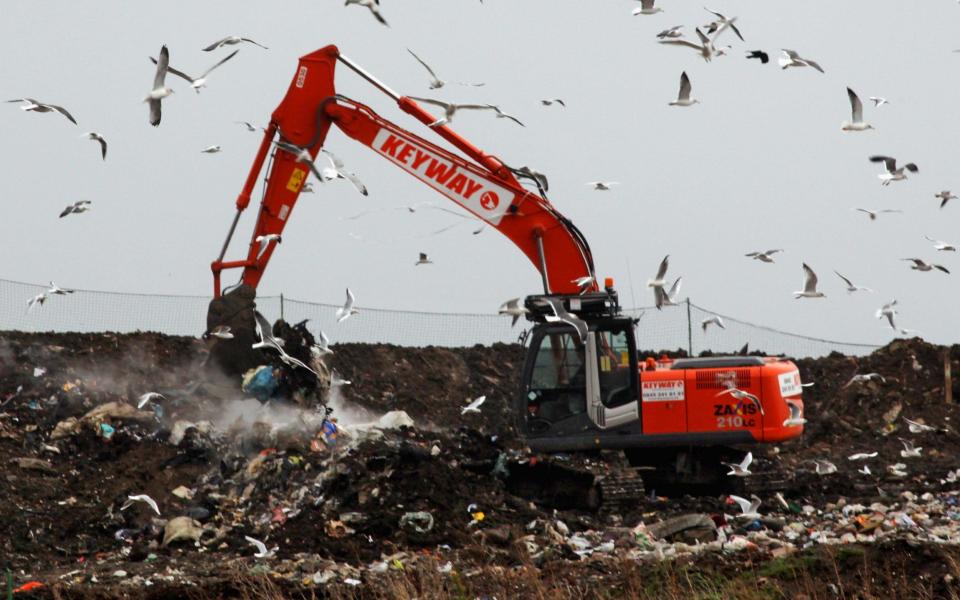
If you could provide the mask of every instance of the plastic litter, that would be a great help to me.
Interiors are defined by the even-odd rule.
[[[427,533],[434,527],[434,518],[430,513],[423,511],[405,513],[400,520],[400,528],[411,529],[418,533]]]

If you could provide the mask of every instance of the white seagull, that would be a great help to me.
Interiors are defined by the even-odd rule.
[[[654,6],[656,0],[641,0],[641,7],[637,8],[632,11],[633,16],[642,15],[652,15],[663,11],[663,9],[659,7]]]
[[[586,293],[595,283],[595,277],[589,275],[585,276],[579,277],[570,282],[577,285],[580,290],[580,294]]]
[[[907,179],[906,171],[917,173],[919,170],[916,164],[912,163],[906,163],[903,167],[897,168],[895,158],[881,155],[869,156],[870,161],[876,163],[884,163],[885,168],[885,172],[878,175],[878,178],[881,179],[882,185],[886,186],[895,181],[899,181]]]
[[[548,314],[544,315],[545,321],[549,323],[564,323],[573,327],[577,332],[580,339],[581,343],[585,343],[589,334],[589,328],[586,322],[566,310],[561,299],[553,298],[544,298],[544,301],[551,307],[553,314]]]
[[[199,77],[194,78],[181,71],[169,66],[167,67],[167,71],[171,74],[186,80],[198,95],[201,88],[206,87],[208,76],[211,72],[235,56],[240,50],[235,50],[202,73]],[[151,59],[156,65],[157,61],[151,57]]]
[[[725,329],[725,325],[721,317],[717,315],[712,316],[702,320],[701,325],[704,332],[705,332],[711,324],[717,326],[722,329]]]
[[[767,263],[773,263],[775,262],[772,256],[777,253],[783,251],[783,249],[772,249],[764,252],[757,251],[745,254],[746,257],[750,257],[756,260]]]
[[[284,344],[284,340],[276,337],[272,334],[273,329],[269,322],[259,311],[254,311],[256,330],[260,341],[251,345],[252,349],[273,348],[281,351]]]
[[[726,389],[714,395],[718,397],[722,395],[729,394],[736,399],[741,401],[748,400],[757,407],[761,415],[765,415],[764,409],[759,397],[753,394],[737,388],[732,381],[725,381]]]
[[[897,313],[896,307],[897,305],[897,300],[895,299],[890,302],[885,304],[879,309],[875,313],[876,318],[879,319],[886,317],[892,329],[896,330],[897,328],[894,322],[894,318]]]
[[[726,474],[730,476],[745,477],[750,475],[749,467],[753,460],[752,452],[748,452],[740,464],[733,463],[721,462],[725,466],[730,467],[731,470]]]
[[[330,165],[321,170],[322,180],[327,181],[335,179],[345,179],[350,181],[361,195],[368,196],[367,186],[353,173],[345,170],[344,163],[333,153],[325,149],[322,150],[326,156]]]
[[[211,330],[208,334],[208,336],[220,339],[233,339],[234,335],[231,331],[231,327],[224,325],[220,325]]]
[[[62,218],[72,213],[79,214],[90,210],[92,202],[87,200],[81,200],[64,208],[64,210],[60,213],[59,218]]]
[[[351,385],[352,381],[341,378],[338,372],[335,369],[331,371],[330,382],[330,387],[340,387],[346,385]]]
[[[829,461],[820,459],[815,459],[811,461],[815,464],[815,473],[818,475],[826,475],[836,473],[838,469],[835,464]]]
[[[373,16],[382,24],[389,27],[388,23],[381,14],[379,10],[379,0],[345,0],[345,6],[348,6],[352,4],[356,4],[360,6],[368,8]]]
[[[922,447],[917,447],[910,441],[903,438],[899,438],[904,447],[900,452],[901,457],[905,458],[914,457],[921,457]]]
[[[162,394],[154,392],[147,392],[138,397],[138,401],[137,408],[141,409],[149,403],[149,402],[166,398]]]
[[[709,33],[717,32],[717,35],[725,29],[729,28],[743,41],[745,41],[741,33],[737,28],[735,24],[737,17],[730,19],[726,17],[722,14],[705,7],[703,8],[718,18],[705,26]]]
[[[859,383],[868,382],[874,380],[878,380],[882,383],[886,382],[885,378],[878,373],[872,372],[873,373],[859,374],[854,374],[848,382],[842,388],[846,388],[855,383]]]
[[[936,431],[936,428],[908,419],[905,417],[903,417],[904,421],[908,424],[908,430],[912,433],[916,434]]]
[[[428,98],[409,96],[410,99],[429,104],[442,108],[445,116],[427,125],[432,128],[451,123],[458,110],[493,110],[494,106],[487,104],[456,104]]]
[[[619,182],[608,181],[595,181],[593,182],[589,182],[585,185],[591,186],[596,191],[607,191],[611,190],[613,185],[619,185]]]
[[[935,249],[939,251],[957,251],[956,246],[947,242],[937,240],[925,235],[924,237],[929,241],[934,243]]]
[[[485,395],[482,395],[461,408],[461,415],[464,415],[469,412],[480,413],[480,406],[484,403],[486,399]]]
[[[266,544],[259,540],[249,536],[244,536],[244,538],[247,542],[256,547],[257,551],[254,555],[257,558],[269,558],[273,557],[278,549],[278,545],[268,550]]]
[[[515,326],[520,317],[529,313],[528,309],[522,305],[520,298],[515,298],[502,303],[498,311],[498,314],[503,315],[510,315],[512,318],[512,326]]]
[[[682,29],[683,25],[678,25],[662,31],[655,36],[660,39],[674,39],[679,38],[683,36],[683,34],[680,30]]]
[[[853,293],[858,291],[862,291],[873,292],[873,290],[869,288],[862,286],[855,285],[852,281],[838,272],[834,271],[837,276],[843,280],[846,285],[846,289],[849,293]]]
[[[786,400],[789,411],[789,417],[782,422],[782,426],[787,427],[792,427],[806,424],[807,420],[803,416],[802,407],[796,401],[790,400]],[[804,384],[803,388],[814,384]]]
[[[201,153],[206,153],[210,154],[217,153],[221,152],[221,146],[217,144],[206,147],[202,151],[201,149]]]
[[[325,333],[321,329],[319,332],[319,343],[316,343],[310,348],[313,355],[319,358],[327,354],[332,354],[333,350],[329,348],[329,339]]]
[[[882,97],[870,96],[869,98],[874,104],[875,108],[880,108],[878,107],[891,103],[887,99]]]
[[[818,279],[814,271],[805,263],[803,263],[804,281],[803,290],[794,292],[795,299],[804,298],[822,298],[826,296],[821,292],[817,291],[816,287],[818,282]]]
[[[494,109],[496,118],[504,118],[512,121],[521,126],[525,127],[525,124],[516,117],[501,110],[500,106],[494,105],[488,105],[490,109]]]
[[[49,295],[62,295],[73,294],[75,290],[69,289],[65,289],[58,286],[52,281],[49,281],[50,286],[45,293]]]
[[[557,104],[563,107],[567,107],[565,103],[562,99],[556,98],[550,99],[543,99],[540,101],[543,106],[550,106],[554,104]]]
[[[818,63],[812,60],[803,58],[798,55],[796,51],[787,49],[782,49],[783,55],[778,60],[778,64],[784,69],[792,67],[811,67],[824,74],[824,71]]]
[[[145,494],[133,495],[128,496],[128,500],[121,506],[121,511],[126,509],[133,505],[134,502],[143,502],[150,506],[150,507],[158,516],[161,514],[157,504],[151,497]]]
[[[99,133],[95,132],[86,132],[82,137],[92,140],[96,140],[99,144],[101,148],[102,159],[105,160],[107,153],[107,142]]]
[[[697,44],[684,39],[665,39],[659,40],[659,43],[683,46],[696,50],[706,62],[710,62],[714,57],[726,54],[727,48],[716,48],[714,41],[717,37],[716,33],[711,41],[698,27],[695,31],[701,43]]]
[[[66,109],[61,106],[52,104],[44,103],[31,98],[19,98],[6,101],[9,103],[15,103],[20,102],[25,103],[20,108],[25,111],[41,113],[56,112],[62,115],[76,125],[78,123],[74,118]]]
[[[903,258],[902,261],[906,261],[915,263],[909,268],[922,272],[928,272],[936,269],[948,274],[951,272],[944,266],[937,264],[929,264],[918,258]]]
[[[941,200],[940,206],[941,210],[951,199],[957,199],[958,197],[948,190],[944,190],[934,195],[934,197]]]
[[[858,473],[865,475],[871,475],[872,473],[868,465],[864,465],[861,469],[858,470]]]
[[[691,90],[691,84],[687,74],[684,70],[681,75],[680,80],[680,85],[677,100],[669,102],[669,106],[675,106],[688,107],[700,102],[698,100],[690,98]]]
[[[667,292],[663,287],[654,287],[655,300],[655,304],[658,309],[665,305],[670,306],[679,304],[679,293],[682,282],[682,277],[678,277]]]
[[[415,266],[423,264],[434,264],[428,257],[427,253],[419,252],[419,258],[417,262],[415,262]]]
[[[848,461],[858,461],[876,457],[879,454],[876,451],[871,453],[856,453],[848,456]]]
[[[237,36],[229,36],[217,41],[202,49],[206,53],[227,45],[236,45],[244,42],[253,44],[264,49],[270,49],[249,38]]]
[[[879,214],[894,213],[902,213],[902,210],[892,209],[885,209],[873,211],[867,209],[861,208],[856,208],[852,210],[864,213],[868,215],[871,221],[876,220]]]
[[[344,305],[336,310],[337,323],[343,322],[351,316],[358,313],[358,309],[354,308],[355,297],[349,288],[346,288],[346,300]]]
[[[411,50],[408,48],[408,52],[428,71],[431,80],[429,86],[430,89],[439,89],[449,83],[460,85],[476,87],[481,87],[485,85],[484,83],[449,82],[439,78],[431,67],[427,63]]]
[[[758,509],[761,503],[760,498],[755,495],[751,495],[752,502],[746,499],[735,495],[730,495],[728,500],[739,505],[742,513],[739,517],[744,518],[755,519],[759,517]]]
[[[275,241],[278,244],[282,243],[282,238],[281,234],[273,233],[272,234],[262,235],[258,235],[254,240],[254,242],[259,244],[259,248],[257,256],[260,257],[271,243]]]
[[[855,92],[851,88],[847,87],[847,91],[849,99],[851,105],[852,117],[850,122],[844,121],[841,127],[842,131],[863,131],[873,129],[873,126],[863,121],[863,106],[861,101]]]
[[[42,292],[30,298],[27,303],[28,306],[27,311],[29,314],[35,306],[42,306],[48,298],[46,292]]]
[[[162,112],[161,107],[161,100],[174,93],[175,91],[165,85],[165,78],[167,73],[169,62],[169,53],[166,45],[162,46],[156,66],[155,75],[152,89],[143,101],[149,104],[150,125],[157,126],[161,123]]]
[[[245,121],[236,121],[233,123],[243,125],[248,132],[256,132],[257,128],[250,123]]]
[[[652,279],[647,281],[647,286],[654,288],[663,288],[667,285],[666,275],[669,265],[669,255],[666,255],[662,260],[658,268],[656,276]]]
[[[280,140],[273,143],[280,149],[294,155],[298,163],[306,164],[318,180],[324,181],[322,173],[317,167],[308,149],[285,141]]]

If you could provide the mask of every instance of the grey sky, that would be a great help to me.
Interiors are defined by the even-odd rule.
[[[593,249],[599,276],[614,276],[627,304],[631,304],[629,261],[638,304],[650,304],[653,296],[644,286],[664,254],[671,254],[671,276],[684,276],[683,296],[722,313],[796,332],[847,340],[882,343],[892,337],[872,312],[894,297],[901,301],[900,323],[937,342],[958,342],[960,257],[935,251],[923,235],[960,243],[960,201],[939,211],[935,191],[960,188],[956,165],[960,55],[952,53],[960,6],[949,0],[905,4],[891,0],[847,0],[843,2],[719,1],[708,6],[738,19],[747,43],[725,34],[733,52],[706,65],[692,50],[656,44],[656,32],[683,23],[688,36],[710,17],[698,3],[663,0],[664,14],[631,17],[636,1],[385,0],[382,9],[392,28],[382,27],[363,9],[337,1],[132,3],[118,1],[6,3],[0,29],[2,99],[29,96],[68,107],[80,123],[78,128],[56,115],[25,114],[13,105],[0,105],[4,255],[0,277],[86,288],[151,293],[210,294],[210,262],[217,254],[260,137],[232,123],[241,119],[264,125],[292,78],[297,57],[331,42],[400,92],[463,101],[494,102],[526,122],[526,129],[482,113],[457,115],[454,127],[476,144],[513,165],[528,164],[550,176],[552,202],[584,231]],[[508,240],[489,228],[476,237],[467,223],[433,237],[429,233],[460,220],[441,211],[384,211],[353,221],[341,220],[364,210],[428,202],[450,209],[453,204],[337,131],[326,144],[366,181],[371,195],[363,199],[346,182],[314,186],[318,193],[302,195],[259,290],[336,304],[350,285],[360,306],[490,313],[506,298],[539,291],[539,274]],[[167,43],[172,65],[191,74],[202,72],[230,50],[202,53],[200,48],[228,34],[247,35],[271,48],[244,45],[237,56],[211,75],[208,88],[197,97],[182,80],[169,79],[177,93],[165,101],[161,127],[150,128],[142,98],[150,89],[153,68],[147,59]],[[337,91],[361,100],[401,126],[438,141],[378,92],[341,67]],[[892,104],[865,112],[878,131],[842,134],[839,123],[849,118],[848,84],[862,96],[887,96]],[[765,49],[773,60],[783,46],[820,62],[827,74],[744,60],[746,49]],[[921,166],[910,180],[881,188],[870,154],[889,154]],[[449,87],[430,93],[425,72],[404,50],[410,46],[444,78],[487,82],[484,88]],[[804,260],[818,272],[827,300],[793,300]],[[701,104],[689,109],[669,107],[685,69]],[[942,263],[955,274],[912,272],[900,258],[914,256]],[[241,258],[257,211],[251,205],[228,257]],[[58,220],[59,210],[80,198],[94,201],[92,212]],[[833,269],[879,292],[848,296]],[[784,247],[774,266],[748,260],[744,252]],[[103,164],[96,143],[79,137],[90,129],[104,134],[111,148]],[[870,223],[851,207],[903,209]],[[597,193],[584,184],[596,178],[623,182],[613,192]],[[568,108],[539,106],[544,97],[563,97]],[[436,264],[413,268],[419,251],[428,252]],[[200,154],[211,143],[224,146],[220,155]]]

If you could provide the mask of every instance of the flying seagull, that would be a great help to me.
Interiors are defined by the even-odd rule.
[[[912,433],[916,434],[936,431],[936,428],[911,420],[903,416],[904,421],[908,424],[908,430]]]
[[[231,327],[225,325],[221,325],[212,329],[205,337],[213,337],[219,339],[234,339],[234,335],[231,331]]]
[[[870,96],[869,98],[874,104],[875,108],[879,108],[879,107],[890,103],[887,99],[882,97]]]
[[[485,395],[479,397],[472,401],[468,405],[461,407],[461,415],[464,415],[469,412],[480,413],[480,406],[484,403],[486,399]]]
[[[515,326],[520,317],[529,313],[529,310],[522,305],[520,298],[514,298],[503,303],[498,310],[498,314],[512,316],[512,326]]]
[[[940,207],[941,209],[952,199],[957,199],[958,197],[948,190],[943,190],[933,197],[941,199]]]
[[[912,163],[906,163],[903,167],[897,168],[895,158],[886,156],[876,155],[869,157],[870,161],[876,163],[884,163],[886,173],[878,174],[878,178],[882,180],[882,185],[887,186],[893,181],[898,181],[907,179],[906,171],[917,173],[919,170],[916,164]]]
[[[654,7],[655,0],[641,0],[641,7],[637,8],[632,11],[633,16],[641,15],[652,15],[663,11],[663,9],[659,7]]]
[[[487,105],[496,112],[496,118],[503,118],[508,119],[516,123],[521,126],[525,127],[525,124],[516,117],[502,111],[499,106],[493,105]]]
[[[740,401],[748,400],[757,407],[761,415],[765,415],[763,406],[758,396],[740,389],[735,386],[732,381],[725,381],[726,388],[715,395],[717,397],[728,394]]]
[[[934,243],[935,249],[939,251],[957,251],[956,246],[947,242],[936,240],[925,235],[924,237],[929,241]]]
[[[710,317],[702,320],[701,327],[705,333],[711,324],[715,325],[722,329],[725,329],[725,325],[721,317],[717,315],[714,315]]]
[[[919,458],[921,455],[922,447],[917,447],[910,441],[903,438],[899,438],[904,447],[904,449],[900,451],[900,455],[904,458],[915,457]]]
[[[150,507],[158,516],[161,514],[157,504],[151,497],[145,494],[133,495],[128,496],[128,500],[122,505],[120,510],[124,510],[132,506],[134,502],[143,502],[150,506]]]
[[[79,214],[91,210],[91,206],[92,202],[87,200],[81,200],[64,208],[58,218],[62,218],[72,213]]]
[[[738,517],[751,519],[755,519],[760,517],[758,510],[761,503],[761,499],[755,495],[752,495],[750,500],[734,495],[730,495],[727,500],[731,503],[736,503],[740,508],[742,514]]]
[[[796,51],[787,49],[782,49],[783,55],[778,59],[778,63],[784,70],[793,67],[810,67],[824,74],[824,71],[818,63],[812,60],[800,57]]]
[[[789,411],[789,416],[782,422],[782,426],[787,427],[791,427],[803,425],[807,423],[807,421],[803,416],[802,408],[799,403],[792,400],[786,400]]]
[[[589,275],[585,276],[579,277],[570,282],[578,286],[580,290],[580,294],[583,294],[592,288],[596,281],[594,276]]]
[[[360,312],[354,306],[355,298],[348,287],[346,290],[346,299],[345,304],[336,310],[337,322],[343,322],[351,316]]]
[[[332,354],[333,350],[329,348],[330,341],[327,335],[321,330],[319,330],[319,343],[314,344],[311,348],[312,354],[319,357],[328,354]]]
[[[547,323],[564,323],[573,327],[577,332],[581,343],[586,343],[589,332],[587,323],[574,314],[568,312],[563,305],[562,300],[548,297],[543,299],[552,310],[553,314],[543,315]]]
[[[714,57],[726,54],[726,48],[718,48],[714,45],[715,35],[713,41],[709,38],[697,27],[695,31],[701,43],[699,45],[688,40],[676,39],[667,39],[659,40],[659,43],[683,46],[696,50],[705,61],[710,62]]]
[[[419,254],[419,258],[415,265],[416,266],[423,264],[433,264],[433,262],[429,259],[427,254],[422,252],[420,253]]]
[[[267,50],[268,48],[249,38],[236,36],[229,36],[217,41],[202,49],[203,51],[208,52],[215,50],[227,45],[236,45],[244,42],[253,44]]]
[[[607,191],[611,190],[613,185],[619,185],[619,182],[615,182],[611,181],[608,182],[604,181],[596,181],[592,182],[588,182],[586,185],[591,186],[596,191]]]
[[[60,114],[76,125],[77,122],[74,118],[66,109],[61,106],[52,104],[44,103],[31,98],[20,98],[6,101],[12,103],[22,102],[25,104],[19,108],[25,111],[43,113],[56,112]]]
[[[747,59],[759,59],[763,65],[769,63],[769,54],[761,50],[752,50],[747,52]]]
[[[52,281],[49,281],[50,286],[45,293],[49,295],[62,295],[73,294],[76,290],[62,288],[57,285]]]
[[[902,210],[890,209],[885,209],[874,211],[862,208],[855,208],[854,210],[864,213],[868,215],[871,221],[876,220],[879,214],[890,213],[902,213]]]
[[[667,283],[666,279],[666,275],[669,265],[669,255],[666,255],[659,265],[657,273],[655,277],[647,282],[647,286],[653,288],[661,288],[665,287]]]
[[[323,148],[323,151],[331,165],[321,170],[321,180],[328,181],[335,179],[348,179],[361,195],[368,196],[368,191],[364,183],[353,173],[345,170],[344,163],[333,153]]]
[[[796,299],[802,298],[822,298],[826,296],[821,292],[817,291],[816,287],[818,282],[818,278],[812,269],[805,263],[803,263],[804,279],[803,291],[795,291],[794,295]]]
[[[540,101],[542,105],[546,106],[550,106],[554,104],[557,104],[563,107],[567,107],[565,103],[562,99],[556,98],[551,99],[543,99]]]
[[[669,102],[669,106],[675,106],[688,107],[700,102],[698,100],[690,98],[691,90],[691,84],[687,74],[684,70],[681,75],[680,80],[680,85],[677,100]]]
[[[656,37],[659,39],[674,39],[678,38],[683,37],[683,33],[680,31],[684,25],[678,25],[659,32]]]
[[[495,108],[491,105],[487,104],[455,104],[427,98],[410,96],[410,99],[440,107],[444,110],[444,117],[440,118],[427,126],[432,127],[436,127],[448,124],[452,122],[454,116],[458,110],[491,110]]]
[[[878,373],[869,373],[865,374],[854,374],[848,382],[842,388],[846,388],[855,383],[860,383],[869,382],[874,380],[878,380],[882,383],[886,382],[885,378]]]
[[[221,152],[221,146],[217,144],[215,144],[201,150],[201,153],[206,153],[210,154],[217,153]]]
[[[27,309],[27,313],[31,312],[35,306],[42,306],[48,298],[46,292],[42,292],[30,298],[27,303],[28,307]]]
[[[280,338],[276,338],[273,334],[273,328],[264,316],[255,310],[254,312],[256,331],[260,341],[251,346],[252,349],[273,348],[281,350],[285,342]]]
[[[168,65],[167,70],[171,74],[177,76],[189,82],[194,91],[199,94],[201,88],[206,87],[208,76],[211,72],[235,56],[240,50],[235,50],[205,71],[198,77],[194,78]],[[157,64],[157,61],[151,57],[151,61]]]
[[[944,266],[937,264],[929,264],[918,258],[903,258],[901,260],[915,263],[909,268],[922,272],[928,272],[936,269],[948,274],[951,272]]]
[[[783,251],[783,249],[772,249],[764,252],[757,251],[745,254],[746,257],[750,257],[756,260],[767,263],[773,263],[775,262],[772,256],[777,253]]]
[[[240,124],[244,126],[248,132],[256,132],[257,128],[250,123],[245,121],[236,121],[233,123],[238,124]]]
[[[897,310],[896,311],[897,300],[895,299],[890,302],[885,304],[879,309],[876,311],[875,315],[877,319],[887,318],[891,328],[897,330],[894,320]]]
[[[679,299],[678,297],[682,282],[682,277],[678,277],[673,283],[668,292],[662,287],[654,287],[655,301],[656,309],[661,310],[663,305],[671,306],[679,304]]]
[[[873,292],[873,290],[869,288],[855,285],[852,281],[838,272],[834,271],[836,275],[844,281],[846,285],[846,290],[850,293],[861,291]]]
[[[389,27],[388,23],[381,14],[379,10],[379,0],[345,0],[345,6],[348,6],[352,4],[356,4],[360,6],[368,8],[372,15],[382,24]]]
[[[166,45],[162,46],[156,66],[155,75],[152,89],[143,101],[149,104],[150,125],[157,126],[160,124],[162,114],[161,105],[162,100],[175,92],[165,85],[165,78],[167,73],[169,62],[169,53]]]
[[[847,87],[848,96],[851,106],[852,114],[852,118],[850,122],[844,121],[841,127],[842,131],[864,131],[870,129],[874,129],[873,126],[863,121],[863,105],[856,93],[851,88]]]
[[[870,453],[856,453],[848,456],[848,461],[858,461],[876,457],[878,454],[878,452],[874,452]]]
[[[720,463],[732,469],[726,475],[741,477],[745,477],[750,475],[749,467],[753,460],[752,452],[748,452],[740,464],[724,462]]]
[[[101,148],[102,159],[105,160],[107,153],[107,143],[105,139],[98,133],[94,132],[86,132],[82,137],[92,140],[96,140],[99,144]]]
[[[277,147],[295,156],[297,162],[307,165],[311,171],[320,181],[324,181],[323,175],[314,162],[314,160],[307,148],[301,147],[291,143],[280,140],[273,142]]]
[[[138,397],[138,401],[137,408],[141,409],[149,403],[149,402],[165,398],[162,394],[154,392],[147,392]]]
[[[815,465],[815,473],[818,475],[825,475],[832,474],[837,472],[837,468],[835,464],[829,461],[820,459],[816,459],[812,461]]]
[[[258,235],[254,240],[254,242],[259,244],[259,248],[257,256],[259,258],[264,252],[270,244],[270,243],[275,241],[277,244],[282,243],[282,238],[281,234],[275,233],[270,233],[272,234]]]
[[[257,552],[253,555],[257,558],[269,558],[273,557],[278,549],[278,546],[268,549],[266,545],[261,541],[255,538],[248,536],[244,536],[245,540],[256,548]]]
[[[709,33],[717,32],[717,35],[725,29],[729,28],[743,41],[745,41],[741,33],[735,25],[736,17],[729,19],[722,14],[705,7],[704,9],[717,17],[717,19],[706,26]]]
[[[477,87],[481,87],[485,85],[484,83],[448,82],[439,78],[431,67],[427,63],[411,50],[408,47],[408,51],[428,72],[431,79],[429,86],[430,89],[439,89],[448,83],[467,86]]]

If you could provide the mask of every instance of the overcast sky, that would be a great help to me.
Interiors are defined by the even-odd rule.
[[[713,310],[787,330],[840,340],[885,343],[892,334],[872,313],[894,297],[901,305],[900,323],[937,342],[960,342],[960,257],[933,249],[924,236],[960,243],[960,200],[940,210],[934,192],[960,188],[955,144],[960,125],[957,40],[960,6],[951,0],[807,2],[714,0],[710,7],[738,19],[746,44],[727,32],[720,42],[734,45],[730,55],[707,64],[690,49],[656,44],[656,32],[683,23],[688,37],[711,16],[697,3],[666,0],[659,15],[633,17],[629,0],[384,0],[382,11],[392,27],[380,26],[365,9],[333,0],[269,2],[227,1],[144,3],[102,1],[5,2],[0,37],[2,99],[28,96],[67,107],[80,122],[77,127],[57,115],[24,113],[13,104],[0,105],[4,255],[0,277],[89,289],[168,294],[209,294],[213,290],[209,264],[217,255],[260,138],[233,123],[241,119],[264,125],[293,77],[298,57],[331,43],[400,92],[459,101],[495,102],[527,123],[525,128],[483,113],[457,115],[455,128],[478,146],[514,165],[528,164],[550,176],[551,201],[583,230],[594,252],[598,277],[613,276],[627,305],[653,303],[646,285],[664,254],[671,254],[671,276],[684,276],[683,296]],[[370,197],[361,197],[346,182],[334,182],[301,197],[259,292],[338,304],[349,285],[361,306],[458,312],[492,312],[505,299],[540,291],[539,273],[507,239],[491,229],[472,236],[473,225],[444,212],[389,210],[424,202],[455,209],[454,204],[334,129],[326,142],[369,185]],[[199,49],[228,34],[248,35],[271,49],[242,45],[237,56],[211,75],[209,86],[198,97],[182,81],[168,77],[177,94],[164,101],[161,127],[151,128],[142,99],[152,85],[153,67],[147,59],[167,43],[172,66],[197,75],[230,50],[204,53]],[[439,139],[342,66],[337,90],[375,108],[380,114],[429,139]],[[920,174],[882,188],[870,154],[887,154],[919,164]],[[878,130],[843,134],[839,124],[849,117],[848,84],[867,102],[866,117]],[[409,47],[434,66],[442,78],[486,82],[482,89],[451,86],[431,93],[426,73],[404,49]],[[826,300],[794,300],[804,260],[818,272]],[[827,72],[778,68],[774,55],[784,46],[819,62]],[[669,107],[685,69],[701,104],[691,108]],[[242,259],[256,212],[251,205],[227,258]],[[904,256],[940,262],[955,274],[913,272]],[[58,219],[62,207],[82,198],[94,201],[92,212]],[[847,295],[833,269],[878,292]],[[90,129],[103,133],[111,147],[104,163],[96,143],[79,137]],[[744,253],[784,247],[775,264],[760,264]],[[902,209],[871,222],[852,207]],[[622,182],[611,192],[592,192],[585,183],[598,178]],[[746,49],[765,49],[773,60],[768,66],[743,57]],[[564,98],[567,109],[540,106],[540,98]],[[413,267],[419,251],[428,252],[436,264]],[[885,96],[892,104],[874,110],[867,96]],[[220,155],[200,154],[210,144],[223,145]],[[345,217],[383,208],[354,221]],[[464,221],[444,234],[430,233]]]

